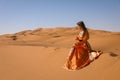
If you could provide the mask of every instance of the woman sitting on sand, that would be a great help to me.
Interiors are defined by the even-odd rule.
[[[70,70],[77,70],[82,68],[89,64],[91,62],[101,54],[100,50],[99,52],[97,52],[92,50],[90,46],[90,45],[87,40],[89,39],[89,34],[87,28],[86,29],[85,25],[83,21],[81,21],[77,23],[79,32],[78,36],[76,37],[76,41],[72,48],[71,49],[66,61],[65,66],[64,68]]]

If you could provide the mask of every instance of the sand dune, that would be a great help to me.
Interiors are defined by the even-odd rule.
[[[90,39],[89,41],[93,49],[98,50],[102,50],[104,53],[96,60],[86,67],[80,70],[76,71],[68,71],[62,68],[63,65],[70,49],[78,32],[75,28],[39,28],[35,30],[28,30],[12,34],[1,35],[0,38],[0,80],[120,80],[120,75],[119,77],[120,71],[120,32],[112,32],[97,30],[93,30],[89,29],[90,35]]]

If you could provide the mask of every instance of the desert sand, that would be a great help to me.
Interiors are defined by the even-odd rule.
[[[103,54],[89,65],[77,71],[70,71],[63,69],[63,66],[70,49],[72,47],[75,38],[78,33],[78,31],[74,28],[39,28],[35,30],[28,30],[20,32],[13,34],[9,34],[1,35],[0,38],[0,80],[120,80],[120,32],[112,32],[100,30],[97,30],[89,29],[90,37],[89,41],[91,45],[94,50],[102,50]]]

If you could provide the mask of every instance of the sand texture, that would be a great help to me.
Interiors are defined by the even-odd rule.
[[[95,30],[89,29],[90,37],[89,41],[91,45],[94,50],[102,50],[103,54],[89,65],[77,71],[68,71],[62,68],[64,64],[69,51],[73,44],[76,36],[79,32],[74,28],[39,28],[35,30],[28,30],[20,32],[14,34],[10,34],[0,35],[0,80],[120,80],[120,32],[111,32],[99,30]]]

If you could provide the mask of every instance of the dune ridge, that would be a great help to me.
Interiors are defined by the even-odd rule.
[[[90,34],[90,38],[89,41],[93,49],[98,50],[102,50],[104,53],[96,60],[86,67],[80,70],[76,71],[68,71],[62,68],[64,64],[66,58],[69,52],[69,51],[73,44],[75,38],[78,33],[78,31],[74,28],[64,28],[58,27],[60,28],[40,28],[33,30],[27,30],[12,34],[1,35],[0,38],[0,80],[120,80],[120,75],[119,77],[120,71],[120,32],[113,32],[100,30],[96,30],[88,29]]]

